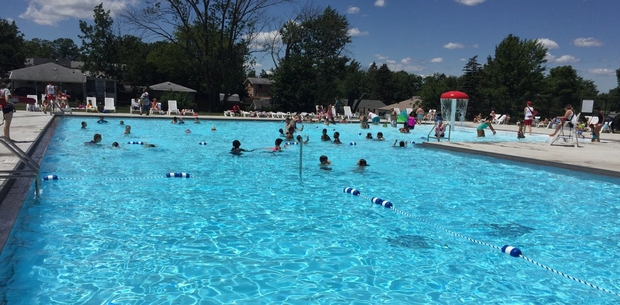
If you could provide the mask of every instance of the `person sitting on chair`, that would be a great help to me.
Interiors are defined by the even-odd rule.
[[[564,122],[568,121],[570,127],[573,127],[571,122],[570,121],[573,119],[574,113],[572,106],[569,104],[565,106],[565,112],[564,116],[559,117],[561,116],[555,117],[560,121],[556,126],[555,130],[552,134],[548,135],[552,137],[554,136],[558,133],[563,126]]]

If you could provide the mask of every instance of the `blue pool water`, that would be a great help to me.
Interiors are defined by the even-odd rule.
[[[44,181],[42,197],[28,198],[1,256],[0,304],[303,304],[536,303],[612,304],[620,302],[620,297],[567,279],[528,262],[442,231],[438,226],[498,247],[508,244],[521,248],[525,255],[541,263],[615,292],[620,292],[620,222],[616,202],[620,187],[617,180],[576,172],[508,162],[409,145],[406,149],[390,147],[395,139],[414,141],[427,133],[417,127],[413,134],[403,135],[392,129],[372,126],[369,132],[384,132],[386,142],[363,140],[366,131],[353,124],[306,125],[302,134],[309,134],[310,142],[303,147],[300,177],[300,146],[290,146],[281,153],[268,153],[283,122],[204,121],[200,124],[171,125],[168,120],[123,119],[132,127],[132,133],[125,136],[117,118],[103,125],[87,117],[88,129],[79,129],[81,118],[63,118],[41,164],[43,174],[57,174],[59,181]],[[414,217],[408,217],[342,191],[344,187],[357,187],[365,197],[380,196]],[[340,132],[343,146],[319,141],[321,128]],[[239,157],[228,154],[233,139],[239,139],[245,149],[256,149]],[[458,128],[454,135],[457,141],[475,140],[475,129]],[[318,159],[324,153],[333,163],[331,171],[319,170]],[[103,134],[102,146],[84,146],[96,132]],[[192,178],[163,178],[168,172],[187,172]],[[514,134],[499,135],[481,140],[516,140]],[[354,164],[363,157],[371,166],[359,171]],[[158,144],[154,149],[128,143],[140,141]],[[121,149],[110,149],[113,140],[121,143]]]

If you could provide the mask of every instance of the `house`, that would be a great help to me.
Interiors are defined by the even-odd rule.
[[[249,96],[250,100],[258,99],[267,97],[271,97],[270,89],[272,84],[272,80],[265,78],[247,78],[244,83]]]

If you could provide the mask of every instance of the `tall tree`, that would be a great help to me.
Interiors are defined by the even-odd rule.
[[[116,38],[112,30],[113,21],[110,15],[110,11],[104,11],[102,3],[94,7],[94,25],[90,25],[84,21],[80,20],[78,25],[83,35],[77,35],[82,41],[81,51],[83,56],[84,62],[83,70],[90,71],[94,76],[99,77],[114,78],[122,80],[121,68],[119,61],[116,43]]]
[[[226,97],[238,91],[246,74],[246,64],[249,60],[249,47],[253,33],[257,32],[265,18],[266,10],[276,5],[291,0],[146,0],[142,10],[128,11],[124,17],[130,24],[152,36],[162,38],[176,45],[182,50],[190,65],[186,67],[186,73],[192,74],[191,79],[200,80],[200,86],[195,88],[205,93],[207,98],[206,108],[212,109],[219,106],[219,94],[224,93]]]
[[[450,87],[450,83],[456,84],[456,78],[451,76],[452,80],[444,74],[434,74],[428,76],[424,78],[424,83],[421,90],[420,95],[422,102],[422,106],[425,108],[433,108],[435,109],[440,108],[440,100],[441,94],[454,89],[456,87]]]
[[[23,35],[19,30],[14,21],[10,23],[4,19],[0,19],[0,78],[7,76],[8,71],[20,68],[24,66],[25,57],[22,51],[24,40]]]
[[[56,59],[62,59],[77,60],[80,54],[78,47],[72,39],[68,38],[58,38],[52,42],[52,46],[54,50],[54,55]]]
[[[493,107],[500,112],[513,114],[520,113],[524,101],[529,100],[535,97],[543,91],[543,73],[546,67],[543,65],[546,61],[545,57],[547,49],[540,43],[536,40],[522,40],[518,37],[511,34],[495,47],[495,58],[488,57],[487,62],[484,68],[485,73],[483,74],[485,78],[482,82],[481,92],[488,99],[493,100]]]
[[[283,108],[293,106],[297,109],[311,111],[316,103],[325,104],[332,102],[338,95],[338,79],[342,77],[346,68],[346,63],[350,60],[344,55],[345,47],[350,41],[350,37],[347,33],[348,27],[348,22],[345,16],[339,14],[329,6],[318,14],[303,12],[296,21],[287,22],[280,31],[285,49],[285,53],[274,75],[275,82],[272,86],[272,91],[275,104]]]
[[[482,76],[482,66],[477,60],[477,55],[468,60],[468,63],[464,66],[463,70],[464,74],[459,78],[459,89],[469,95],[469,99],[467,113],[467,117],[472,117],[476,115],[482,111],[480,103],[481,101],[479,92],[479,88]]]
[[[48,40],[36,38],[32,38],[34,39],[24,41],[23,47],[23,51],[26,58],[48,58],[50,59],[55,58],[55,51],[52,42]]]

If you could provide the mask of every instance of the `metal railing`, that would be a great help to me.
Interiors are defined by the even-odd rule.
[[[40,169],[38,164],[29,156],[9,139],[4,136],[0,136],[0,144],[4,145],[6,148],[14,154],[26,165],[27,169],[0,170],[0,178],[12,179],[23,178],[35,178],[36,195],[40,195]]]
[[[450,124],[449,123],[445,123],[447,124],[444,124],[444,130],[448,129],[448,138],[447,136],[448,142],[450,142],[451,132]],[[437,125],[435,124],[431,129],[427,135],[426,142],[429,142],[431,137],[430,136],[431,133],[435,130]],[[433,136],[433,138],[437,139],[438,143],[440,141],[441,137]]]

